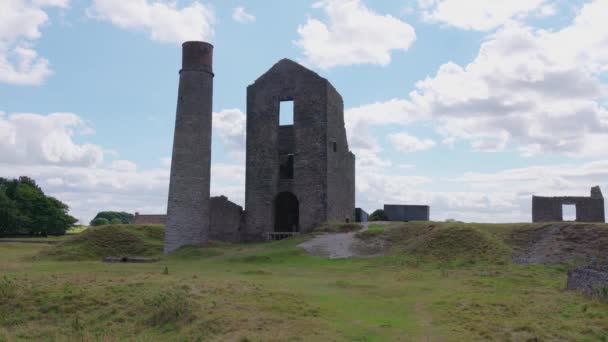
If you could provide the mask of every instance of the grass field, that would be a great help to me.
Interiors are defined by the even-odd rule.
[[[102,227],[73,238],[61,246],[0,243],[0,341],[40,340],[115,341],[187,340],[214,341],[450,341],[493,340],[534,341],[554,340],[608,341],[608,304],[564,290],[567,266],[517,265],[505,258],[511,248],[503,242],[508,232],[521,226],[454,225],[433,233],[432,239],[395,244],[390,256],[368,259],[329,260],[305,255],[296,245],[308,237],[263,244],[238,245],[214,244],[205,248],[185,248],[155,264],[103,264],[98,258],[110,249],[119,254],[123,245],[138,249],[143,254],[151,256],[160,254],[162,229],[158,227]],[[374,227],[375,231],[386,232],[395,241],[416,233],[420,226],[413,224],[400,227]],[[120,238],[120,242],[108,241],[102,230]]]

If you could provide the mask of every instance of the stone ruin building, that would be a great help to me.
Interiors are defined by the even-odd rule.
[[[430,207],[427,205],[406,205],[384,204],[384,213],[388,221],[401,221],[405,222],[414,221],[430,221]]]
[[[349,151],[344,124],[342,98],[330,82],[295,62],[285,59],[280,61],[247,88],[247,125],[245,210],[223,196],[210,198],[210,176],[213,81],[214,76],[212,65],[213,46],[203,42],[185,42],[183,46],[169,191],[164,252],[169,253],[183,246],[201,244],[213,240],[237,242],[266,240],[275,234],[284,235],[310,231],[322,221],[353,221],[355,208],[355,156]],[[293,124],[281,125],[279,117],[280,102],[293,101]]]
[[[342,98],[330,82],[293,61],[282,59],[247,88],[246,183],[246,223],[244,233],[246,240],[259,240],[271,232],[309,232],[320,222],[329,220],[342,221],[354,221],[355,191],[354,187],[355,171],[355,157],[349,150],[344,123]],[[293,125],[280,125],[279,110],[281,101],[293,101]]]
[[[575,197],[571,196],[559,197],[549,197],[533,196],[532,201],[532,222],[560,222],[564,221],[563,216],[563,205],[574,205],[576,208],[576,222],[605,222],[604,200],[599,186],[591,187],[591,193],[590,197]]]

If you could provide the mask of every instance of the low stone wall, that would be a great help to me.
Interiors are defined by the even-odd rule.
[[[580,267],[568,271],[567,289],[578,291],[590,296],[603,298],[603,299],[608,300],[608,266],[599,266],[595,267]],[[605,290],[601,289],[605,288]]]
[[[228,242],[240,242],[243,223],[243,217],[244,213],[242,207],[228,200],[228,198],[224,196],[217,197],[211,197],[210,202],[210,239],[212,240]]]

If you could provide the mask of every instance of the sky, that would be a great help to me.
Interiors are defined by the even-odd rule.
[[[282,58],[291,58],[328,79],[343,96],[349,146],[356,156],[356,205],[370,212],[387,204],[430,204],[432,220],[454,219],[470,222],[530,222],[532,195],[567,195],[588,196],[591,186],[598,185],[608,192],[608,8],[608,0],[313,0],[189,1],[139,0],[0,0],[0,177],[32,176],[46,192],[69,205],[71,214],[86,223],[100,210],[152,213],[165,213],[182,43],[189,40],[205,40],[215,46],[211,193],[244,205],[246,87]]]

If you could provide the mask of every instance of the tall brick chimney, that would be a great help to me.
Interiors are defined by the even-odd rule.
[[[191,41],[182,44],[182,67],[180,74],[171,170],[167,212],[167,220],[165,237],[164,252],[169,253],[174,251],[183,246],[206,243],[209,238],[209,210],[212,121],[213,73],[212,66],[213,46],[207,42]]]

